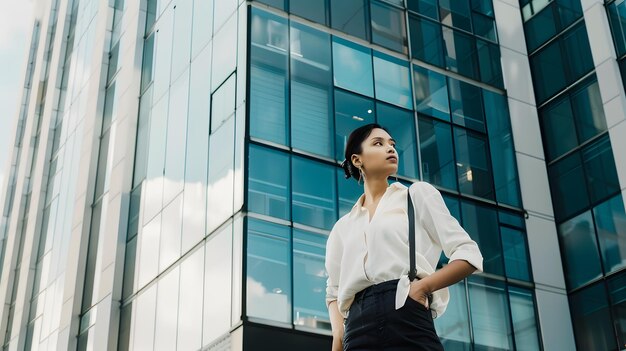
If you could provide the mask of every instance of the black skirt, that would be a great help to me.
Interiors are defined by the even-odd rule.
[[[395,310],[395,297],[398,278],[371,286],[357,293],[344,322],[344,328],[343,351],[385,350],[401,351],[405,350],[420,351],[440,351],[444,349],[436,332],[430,309],[408,296],[403,308]]]

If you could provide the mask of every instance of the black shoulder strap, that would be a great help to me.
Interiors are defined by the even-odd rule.
[[[410,263],[408,276],[411,282],[416,278],[417,274],[416,266],[415,261],[415,213],[409,189],[407,189],[407,204],[409,224],[409,239],[410,259]]]

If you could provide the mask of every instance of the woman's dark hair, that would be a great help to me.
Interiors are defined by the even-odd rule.
[[[368,138],[374,128],[379,128],[384,130],[389,133],[387,129],[376,123],[370,123],[354,129],[350,134],[348,138],[345,150],[345,159],[341,165],[344,170],[346,179],[352,177],[359,181],[360,181],[360,173],[357,167],[352,162],[350,157],[354,154],[360,154],[362,151],[361,143]]]

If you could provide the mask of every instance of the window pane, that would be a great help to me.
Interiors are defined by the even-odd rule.
[[[200,349],[202,345],[202,320],[203,310],[198,306],[202,306],[203,300],[204,260],[204,249],[201,247],[184,259],[180,266],[180,286],[179,309],[177,339],[177,349],[182,350]],[[230,290],[227,286],[220,290],[226,291]],[[210,283],[213,287],[216,282],[214,280]]]
[[[487,142],[485,137],[476,133],[460,128],[454,128],[455,140],[456,158],[459,188],[462,193],[483,197],[489,199],[495,200],[495,196],[493,188],[493,180],[487,147]]]
[[[501,88],[504,88],[500,59],[500,50],[498,45],[477,39],[476,41],[478,58],[480,73],[480,78],[482,82]]]
[[[376,1],[371,1],[371,16],[372,38],[372,42],[380,45],[389,49],[404,53],[407,53],[406,38],[406,27],[405,23],[404,12],[390,6]]]
[[[615,335],[613,327],[611,323],[611,311],[609,307],[604,283],[599,283],[573,294],[570,299],[570,307],[572,320],[576,337],[577,349],[582,350],[597,351],[619,349],[615,342]]]
[[[416,138],[414,113],[381,103],[377,103],[377,114],[379,123],[387,128],[390,134],[396,141],[396,151],[398,154],[398,174],[412,178],[418,178],[417,155],[417,143]]]
[[[469,0],[439,0],[439,10],[441,19],[441,23],[471,32],[472,31],[470,17],[470,7]]]
[[[410,78],[408,63],[393,57],[374,51],[374,74],[375,80],[376,98],[408,109],[413,108]]]
[[[295,325],[302,325],[310,327],[331,330],[329,314],[325,304],[325,287],[327,276],[325,273],[325,251],[327,237],[324,235],[308,232],[301,230],[293,229],[293,266],[294,304],[293,319]]]
[[[461,281],[448,287],[450,295],[450,300],[447,306],[445,313],[434,320],[436,330],[445,350],[460,350],[458,351],[470,350],[471,342],[470,336],[468,306],[466,298],[465,283],[462,279]]]
[[[513,325],[515,336],[516,350],[541,350],[539,343],[538,328],[532,291],[530,290],[509,286],[509,295]]]
[[[168,117],[166,143],[165,167],[164,174],[165,178],[163,202],[167,203],[183,190],[184,183],[185,157],[188,112],[189,90],[189,75],[187,70],[179,79],[171,85]]]
[[[331,12],[331,22],[333,28],[368,41],[368,29],[366,21],[366,0],[330,0]]]
[[[361,96],[336,89],[335,94],[335,156],[338,161],[342,162],[345,157],[345,148],[347,143],[347,139],[350,133],[355,129],[363,125],[375,122],[375,110],[373,100]]]
[[[352,178],[346,179],[344,170],[341,168],[337,168],[338,193],[339,213],[339,217],[343,216],[349,212],[363,192],[363,187],[356,182],[356,179]]]
[[[235,110],[236,79],[236,74],[233,74],[213,93],[211,107],[211,123],[210,132],[211,134],[219,128],[228,118],[232,116]]]
[[[333,157],[332,128],[332,84],[330,44],[330,35],[296,23],[292,22],[290,34],[291,66],[291,120],[292,146],[298,149],[329,157]]]
[[[626,2],[622,1],[616,1],[607,6],[609,22],[611,26],[613,36],[616,50],[617,52],[617,56],[621,56],[626,53]]]
[[[285,0],[255,0],[255,1],[269,5],[275,7],[279,9],[284,10],[286,9],[285,4]]]
[[[530,281],[530,272],[529,261],[526,246],[526,239],[525,235],[522,231],[502,226],[500,226],[504,256],[506,273],[507,277],[526,281]]]
[[[610,297],[613,307],[614,327],[617,332],[617,336],[619,344],[622,345],[626,344],[626,292],[626,274],[619,274],[621,275],[614,276],[608,280],[608,286]]]
[[[412,15],[409,17],[411,36],[411,47],[413,58],[441,67],[445,67],[443,57],[443,41],[441,27],[439,24]]]
[[[492,17],[494,16],[492,0],[471,0],[471,6],[473,11],[476,11],[484,15]]]
[[[419,117],[419,132],[422,172],[424,181],[450,189],[457,191],[456,173],[453,150],[452,135],[450,125],[433,119]]]
[[[450,121],[450,112],[446,77],[443,75],[419,66],[414,65],[414,81],[416,101],[415,102],[417,111],[421,113],[448,121]]]
[[[236,69],[237,57],[237,29],[238,17],[236,11],[219,30],[214,34],[213,41],[213,47],[215,48],[212,52],[211,90],[213,91]],[[218,2],[225,3],[232,1],[218,0]],[[216,11],[217,13],[217,4]]]
[[[587,211],[559,225],[558,229],[560,240],[561,252],[565,270],[565,276],[569,289],[574,289],[594,279],[602,276],[600,261],[591,211]],[[583,260],[579,259],[582,257],[586,258]]]
[[[499,275],[504,275],[501,239],[499,233],[496,210],[467,201],[461,201],[462,225],[471,237],[479,246],[484,259],[484,268],[485,272],[491,273]]]
[[[442,30],[444,41],[446,57],[446,68],[451,71],[455,72],[474,79],[478,79],[478,62],[475,44],[475,40],[473,37],[445,27]]]
[[[290,0],[289,8],[289,12],[302,17],[321,24],[327,24],[326,0]]]
[[[162,272],[178,259],[181,255],[181,240],[182,218],[182,193],[162,210],[161,236],[160,241],[159,268],[159,272]]]
[[[155,327],[154,323],[145,323],[145,321],[154,321],[156,317],[157,284],[154,284],[141,293],[137,298],[135,303],[136,307],[134,315],[132,317],[131,328],[133,331],[132,338],[133,346],[129,349],[141,350],[148,349],[152,350],[154,347]]]
[[[504,282],[497,281],[486,278],[475,276],[470,276],[468,280],[470,303],[471,311],[480,311],[480,313],[471,313],[475,350],[509,350],[513,349],[513,344],[510,320],[509,315],[509,306]]]
[[[139,248],[136,261],[138,274],[137,283],[137,289],[142,288],[158,274],[159,246],[161,231],[161,216],[159,214],[147,224],[143,228],[138,237]]]
[[[502,95],[486,90],[482,90],[484,102],[488,133],[489,143],[494,180],[494,184],[496,192],[496,198],[498,202],[505,203],[512,206],[521,207],[521,199],[515,152],[506,95]]]
[[[533,77],[533,81],[537,103],[540,104],[565,86],[567,82],[564,70],[564,63],[566,61],[562,55],[558,39],[543,48],[536,54],[530,57],[531,72]]]
[[[192,53],[192,57],[194,57],[204,48],[211,38],[213,34],[213,10],[214,0],[194,0],[193,9],[193,23],[192,46],[193,48]]]
[[[557,32],[558,23],[555,19],[554,12],[554,6],[548,5],[549,7],[533,16],[524,24],[525,36],[527,43],[528,53],[532,52],[555,35]],[[552,4],[556,4],[555,0]]]
[[[576,152],[548,167],[548,173],[550,181],[550,187],[555,214],[557,221],[564,219],[581,210],[588,207],[589,201],[585,178],[583,171],[579,152]],[[576,192],[571,190],[576,188]]]
[[[287,220],[290,220],[290,203],[289,198],[290,194],[289,181],[289,156],[283,152],[275,151],[271,149],[250,144],[249,155],[248,196],[248,210],[253,212]]]
[[[293,221],[306,225],[330,230],[336,220],[336,193],[334,167],[322,164],[300,157],[293,156],[292,161],[292,197]]]
[[[540,120],[545,148],[546,159],[550,161],[560,156],[569,151],[578,145],[578,141],[576,137],[576,131],[573,114],[571,107],[569,96],[566,96],[558,100],[552,102],[539,111]]]
[[[203,338],[203,344],[209,344],[229,331],[231,324],[231,306],[234,300],[232,291],[233,281],[234,277],[232,273],[233,251],[233,226],[229,224],[220,228],[218,232],[214,233],[207,239],[205,247],[204,274]],[[271,254],[267,255],[263,243],[263,232],[258,235],[250,235],[248,245],[248,275],[247,279],[248,289],[248,315],[262,317],[264,315],[254,314],[265,306],[269,308],[281,307],[289,309],[289,306],[272,305],[272,299],[263,299],[263,294],[272,289],[267,285],[268,281],[263,279],[268,276],[267,272],[272,272],[280,276],[280,271],[272,269],[275,262],[269,262],[271,257],[282,258]],[[250,233],[257,232],[253,229]],[[262,270],[270,268],[266,272]]]
[[[337,37],[333,37],[333,59],[334,85],[349,90],[372,97],[374,96],[372,63],[371,50],[356,44]]]
[[[155,51],[154,43],[156,35],[154,33],[145,39],[142,63],[141,86],[141,92],[145,91],[150,83],[153,79],[153,71],[154,49]]]
[[[207,196],[207,211],[206,220],[207,226],[206,230],[208,234],[233,215],[234,169],[235,139],[235,117],[230,117],[227,122],[210,137],[209,154],[210,165],[208,171]]]
[[[175,80],[188,66],[190,62],[192,31],[193,0],[181,0],[183,1],[178,1],[174,9],[174,26],[172,64],[172,79]]]
[[[407,3],[408,9],[410,10],[431,18],[438,21],[438,11],[437,0],[408,0]]]
[[[567,62],[569,63],[568,77],[569,83],[576,81],[579,78],[590,71],[594,68],[587,31],[584,23],[580,23],[576,28],[570,30],[565,34],[563,36],[563,48],[568,58]]]
[[[497,35],[495,21],[493,18],[485,16],[479,13],[473,13],[472,16],[474,28],[474,32],[476,35],[493,42],[497,42]]]
[[[180,267],[176,267],[160,278],[157,285],[157,303],[156,312],[154,350],[171,350],[176,349],[176,341],[178,306]],[[147,321],[143,320],[144,324]]]
[[[290,286],[291,266],[290,228],[283,226],[250,218],[248,218],[247,273],[247,316],[256,317],[287,323],[291,323],[291,290]]]
[[[485,125],[482,101],[481,89],[473,85],[452,78],[448,78],[450,101],[450,105],[452,113],[452,119],[454,123],[485,133]]]
[[[251,24],[250,69],[250,136],[256,137],[288,146],[289,134],[287,121],[288,83],[287,77],[288,65],[288,43],[287,20],[259,10],[253,7]]]
[[[590,198],[591,202],[596,202],[620,191],[620,186],[615,166],[615,162],[608,134],[606,134],[599,139],[593,142],[593,144],[585,146],[582,152],[582,157],[584,165]]]
[[[173,29],[173,16],[174,10],[168,7],[161,18],[158,21],[156,25],[155,39],[154,74],[154,97],[155,101],[162,97],[165,92],[169,89],[170,81]]]
[[[575,120],[580,144],[607,130],[606,120],[604,114],[603,106],[597,81],[594,80],[577,91],[573,93],[571,98],[572,108],[574,112]]]
[[[622,195],[620,194],[601,204],[593,209],[597,234],[603,260],[605,273],[616,271],[626,266],[626,217]]]

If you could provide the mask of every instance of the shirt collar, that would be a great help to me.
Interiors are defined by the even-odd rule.
[[[361,210],[363,206],[362,207],[362,202],[365,196],[364,192],[358,199],[353,206],[350,212],[350,216],[353,217],[357,215]],[[386,192],[389,191],[395,191],[401,189],[407,189],[408,187],[398,181],[391,183],[386,190]]]

